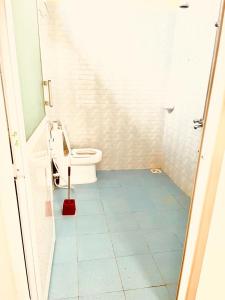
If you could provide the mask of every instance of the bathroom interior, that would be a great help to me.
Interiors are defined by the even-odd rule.
[[[198,161],[202,132],[202,121],[213,54],[216,29],[215,25],[221,1],[135,0],[38,0],[31,0],[29,5],[36,8],[40,41],[36,41],[41,53],[41,71],[45,85],[44,92],[49,101],[40,115],[45,110],[50,128],[49,146],[52,160],[54,182],[53,201],[55,231],[55,245],[48,291],[48,300],[175,300],[180,273],[191,201]],[[43,220],[43,227],[36,225],[37,240],[42,241],[45,246],[37,242],[40,259],[40,279],[43,290],[47,280],[47,249],[51,248],[49,239],[44,242],[43,228],[47,231]],[[71,163],[71,197],[76,199],[76,215],[62,216],[63,199],[67,198],[67,167]],[[32,136],[28,119],[35,117],[24,108],[24,113],[27,137]],[[21,21],[21,9],[16,1],[12,0],[14,12],[15,23]],[[18,38],[18,55],[22,55],[21,44]],[[34,177],[30,176],[33,186],[38,184]],[[23,45],[30,42],[23,39]]]

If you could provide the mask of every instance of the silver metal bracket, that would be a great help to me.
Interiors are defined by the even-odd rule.
[[[200,119],[194,119],[193,122],[195,125],[194,124],[194,129],[197,129],[203,127],[204,121],[202,118]]]

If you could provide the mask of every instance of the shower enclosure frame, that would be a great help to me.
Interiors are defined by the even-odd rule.
[[[210,93],[208,93],[205,110],[204,129],[204,133],[202,137],[201,148],[195,182],[195,190],[193,194],[188,229],[186,237],[184,254],[177,298],[179,300],[193,300],[193,293],[196,293],[198,282],[200,275],[202,263],[202,258],[204,254],[210,223],[210,219],[209,208],[213,207],[215,191],[218,182],[210,182],[214,186],[206,187],[212,171],[216,179],[219,174],[219,163],[221,159],[219,155],[219,161],[215,155],[214,148],[210,144],[210,134],[217,134],[218,131],[225,130],[225,123],[222,128],[219,123],[221,110],[222,110],[223,99],[216,99],[213,90],[219,88],[217,79],[216,85],[212,88],[213,80],[209,82]],[[3,87],[7,90],[5,101],[7,105],[14,108],[7,111],[12,127],[17,128],[18,132],[18,137],[21,142],[18,146],[18,157],[21,164],[19,169],[24,170],[23,159],[25,154],[25,143],[22,120],[22,109],[20,100],[20,94],[18,84],[17,63],[15,57],[15,45],[8,42],[13,39],[12,22],[12,17],[6,8],[1,13],[4,21],[6,21],[5,28],[0,28],[0,45],[5,45],[8,49],[7,57],[8,64],[2,64],[2,71],[10,75],[12,81]],[[22,224],[24,234],[23,238],[26,245],[26,261],[29,271],[28,277],[32,300],[43,300],[38,297],[37,288],[37,279],[35,275],[33,253],[32,246],[29,237],[33,232],[29,227],[27,212],[26,206],[22,205],[21,208],[24,218]],[[215,49],[215,57],[213,61],[212,79],[218,77],[222,81],[221,71],[218,75],[215,69],[216,63],[219,59],[219,64],[225,65],[225,59],[219,51],[225,49],[225,39],[224,24],[220,23],[220,27],[218,28],[219,38],[223,26],[222,38],[223,43],[221,46],[217,45]],[[19,201],[24,202],[26,196],[27,183],[21,181],[20,185],[25,194],[19,194]],[[202,203],[206,201],[203,207],[195,213],[194,204],[200,201]],[[9,4],[8,0],[1,0],[1,8],[5,6],[7,8]],[[215,170],[210,168],[215,159],[217,161]],[[204,193],[211,187],[211,198]],[[203,244],[199,244],[196,238],[198,236]],[[201,219],[201,227],[196,220],[196,219]],[[14,87],[13,92],[9,93],[9,89]],[[193,264],[197,265],[197,270],[193,268]],[[224,10],[224,0],[222,6],[222,13]],[[11,139],[14,132],[10,131]],[[218,121],[215,125],[213,118]],[[195,227],[194,233],[191,227]],[[0,58],[2,61],[2,52]],[[204,216],[207,217],[204,222]],[[7,97],[10,93],[11,97]],[[223,142],[222,145],[217,145],[223,147]]]

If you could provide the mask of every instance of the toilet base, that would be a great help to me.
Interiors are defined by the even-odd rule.
[[[96,172],[96,166],[95,164],[93,165],[72,165],[71,168],[71,184],[84,184],[93,183],[97,181]]]

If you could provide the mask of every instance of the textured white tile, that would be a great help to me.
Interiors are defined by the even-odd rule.
[[[198,148],[201,134],[193,129],[192,119],[201,117],[202,113],[201,107],[204,101],[206,85],[208,62],[203,59],[201,47],[196,48],[196,37],[203,39],[203,46],[207,35],[197,34],[198,30],[192,30],[195,22],[187,22],[179,25],[174,35],[175,23],[175,5],[173,10],[164,5],[165,9],[157,9],[157,1],[152,5],[147,5],[144,9],[136,4],[139,12],[136,18],[140,18],[139,26],[131,33],[132,26],[125,27],[120,24],[130,24],[130,17],[133,13],[132,6],[126,6],[126,16],[118,3],[112,2],[112,8],[101,6],[101,10],[88,16],[88,23],[92,26],[87,26],[87,11],[81,1],[48,1],[48,18],[41,18],[40,27],[42,55],[44,77],[52,80],[52,92],[54,100],[54,109],[48,109],[49,119],[61,119],[67,128],[71,145],[78,147],[93,147],[100,148],[103,152],[103,159],[98,169],[131,169],[157,167],[162,167],[178,186],[190,195],[192,190],[198,154]],[[164,100],[168,103],[175,103],[175,111],[171,114],[164,114],[162,108]],[[116,26],[112,17],[111,9],[116,9],[117,19]],[[99,16],[104,18],[104,26],[99,26]],[[187,30],[188,39],[183,42],[184,30]],[[134,47],[135,33],[138,47]],[[145,26],[146,22],[152,26]]]
[[[168,6],[164,9],[155,2],[154,9],[148,4],[145,8],[137,2],[135,8],[131,5],[121,10],[121,2],[111,2],[106,5],[101,3],[101,10],[97,10],[89,0],[88,12],[82,1],[61,0],[63,1],[48,1],[48,19],[41,24],[41,33],[44,65],[43,70],[46,78],[52,78],[52,92],[54,100],[54,108],[49,111],[49,115],[54,119],[60,118],[68,129],[69,137],[72,144],[77,147],[96,147],[103,150],[103,160],[99,166],[100,169],[121,169],[144,168],[161,165],[161,135],[163,127],[161,105],[165,89],[165,83],[169,73],[173,40],[173,33],[175,22],[175,8],[173,13],[168,13]],[[131,24],[133,20],[132,16],[137,9],[140,13],[136,16],[139,26],[133,30]],[[116,11],[117,19],[116,25],[112,11]],[[104,18],[104,27],[99,22],[100,18]],[[150,19],[152,26],[146,26]],[[137,47],[133,43],[138,40]],[[145,38],[151,35],[151,39]]]

